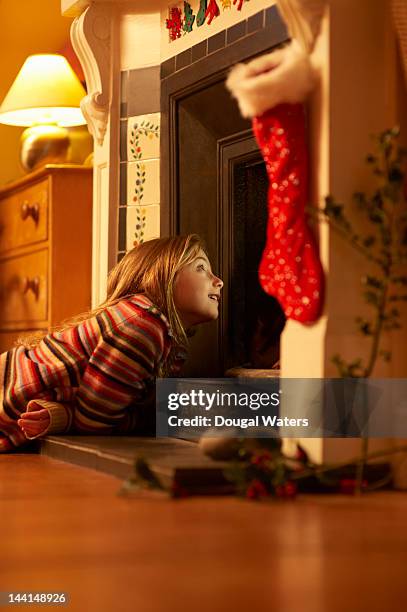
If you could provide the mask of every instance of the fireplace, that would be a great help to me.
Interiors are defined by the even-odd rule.
[[[257,271],[266,237],[268,182],[264,163],[252,133],[250,122],[242,118],[236,105],[225,88],[224,83],[229,68],[237,61],[247,60],[253,55],[266,51],[287,38],[282,28],[278,36],[274,30],[274,46],[267,29],[255,33],[162,79],[161,94],[161,234],[198,233],[205,239],[213,269],[224,281],[223,298],[218,323],[200,328],[191,340],[191,353],[185,375],[205,377],[224,376],[227,371],[238,366],[269,369],[276,365],[279,355],[279,337],[286,321],[277,301],[263,292],[259,284]]]

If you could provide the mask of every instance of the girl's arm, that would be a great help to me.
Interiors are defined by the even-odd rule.
[[[31,440],[43,437],[50,434],[66,434],[70,432],[74,418],[76,407],[74,403],[61,403],[42,400],[35,400],[30,402],[27,407],[27,411],[21,414],[17,423],[26,438],[21,441]],[[134,430],[135,425],[135,419],[136,415],[134,412],[125,414],[117,430],[120,434]],[[75,419],[80,421],[80,418]],[[100,433],[107,433],[104,431]]]
[[[28,401],[26,412],[21,414],[18,424],[28,439],[33,439],[54,433],[67,433],[70,431],[73,419],[74,404],[55,402],[41,399]]]
[[[91,356],[83,374],[79,389],[76,394],[76,408],[73,415],[73,427],[75,432],[80,433],[106,434],[114,431],[122,433],[133,430],[137,421],[137,406],[143,403],[154,379],[158,364],[168,355],[169,343],[165,346],[166,325],[150,312],[145,313],[122,322],[113,328],[109,328],[103,318],[98,321],[102,331],[100,339]]]

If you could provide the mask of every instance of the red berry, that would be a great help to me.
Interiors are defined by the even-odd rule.
[[[352,478],[344,478],[340,480],[339,487],[341,493],[343,494],[347,494],[351,495],[355,493],[357,483],[356,479]],[[366,480],[361,481],[361,490],[366,489],[368,484]]]
[[[297,486],[294,482],[290,481],[287,481],[284,486],[285,494],[286,497],[295,497],[297,492]]]
[[[270,494],[267,489],[263,483],[259,479],[255,479],[251,481],[251,482],[246,492],[246,497],[250,499],[256,499],[260,497],[266,497]]]

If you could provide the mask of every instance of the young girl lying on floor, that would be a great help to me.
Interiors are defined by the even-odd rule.
[[[57,331],[52,331],[41,338],[34,337],[20,340],[19,344],[0,356],[0,452],[10,451],[32,439],[52,433],[104,434],[140,432],[142,409],[154,386],[155,376],[173,376],[179,369],[187,344],[186,332],[191,326],[217,319],[222,281],[213,274],[203,243],[196,234],[151,240],[133,249],[114,268],[109,276],[107,300],[95,310],[80,316]]]

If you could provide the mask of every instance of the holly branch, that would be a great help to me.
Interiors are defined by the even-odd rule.
[[[359,357],[347,363],[339,354],[333,356],[332,360],[337,367],[341,377],[370,377],[379,357],[386,361],[391,361],[391,351],[382,348],[382,337],[384,332],[401,328],[401,314],[396,304],[407,300],[407,275],[399,271],[407,262],[407,214],[405,185],[406,173],[404,168],[407,151],[398,145],[399,129],[395,128],[385,131],[375,138],[377,151],[377,155],[368,155],[366,160],[377,180],[377,187],[371,195],[360,192],[353,193],[353,202],[367,218],[366,234],[358,234],[344,211],[344,205],[338,202],[330,195],[325,200],[325,207],[321,209],[309,208],[309,212],[320,219],[329,222],[332,228],[348,242],[352,248],[376,266],[377,273],[363,275],[362,281],[364,301],[374,309],[371,318],[357,316],[355,320],[358,330],[363,336],[371,339],[370,350],[366,363]]]

